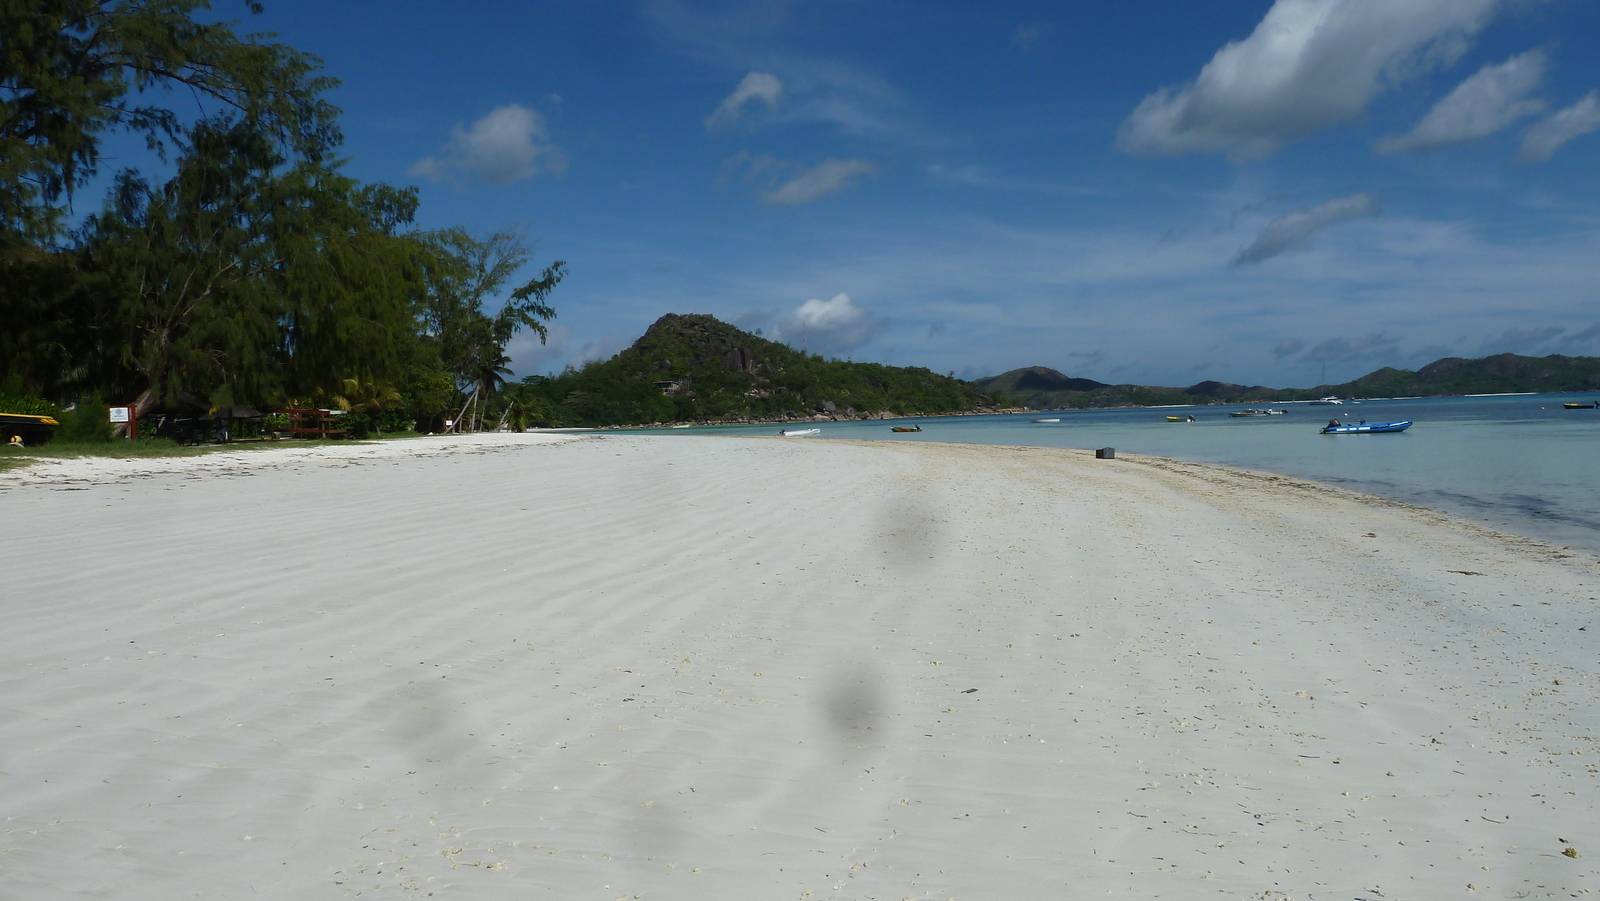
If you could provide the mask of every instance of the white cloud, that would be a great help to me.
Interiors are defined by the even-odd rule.
[[[571,329],[562,324],[553,324],[548,327],[546,340],[541,342],[537,334],[527,330],[518,333],[507,345],[506,354],[511,360],[509,366],[519,377],[556,371],[569,354],[573,337]]]
[[[1107,191],[1102,187],[1090,187],[1070,184],[1011,177],[995,173],[986,167],[973,165],[951,166],[934,163],[926,166],[925,171],[930,178],[938,182],[1009,191],[1055,194],[1069,196],[1103,196]]]
[[[1547,160],[1562,146],[1577,137],[1600,129],[1600,92],[1592,91],[1579,101],[1531,127],[1525,132],[1519,159],[1526,162]]]
[[[1418,72],[1457,59],[1498,7],[1497,0],[1277,0],[1250,37],[1222,47],[1191,84],[1164,88],[1145,97],[1118,131],[1118,146],[1125,151],[1145,155],[1171,155],[1195,152],[1226,152],[1234,160],[1260,159],[1325,127],[1355,119],[1381,90]]]
[[[877,174],[877,167],[866,160],[841,160],[829,159],[813,168],[802,172],[794,178],[772,190],[763,192],[762,197],[768,203],[776,205],[796,205],[810,202],[824,196],[850,188],[863,176]]]
[[[1485,337],[1480,346],[1480,354],[1489,355],[1504,353],[1531,355],[1550,352],[1550,343],[1567,331],[1564,326],[1546,326],[1531,328],[1510,328],[1498,334]]]
[[[1425,151],[1444,146],[1477,140],[1499,131],[1521,118],[1541,112],[1546,105],[1542,100],[1525,98],[1542,82],[1547,60],[1541,50],[1533,50],[1513,57],[1498,65],[1488,65],[1464,81],[1432,108],[1407,135],[1384,138],[1376,147],[1378,152]]]
[[[1322,363],[1337,362],[1372,361],[1394,358],[1401,338],[1389,335],[1383,330],[1364,336],[1352,337],[1340,336],[1324,339],[1310,349],[1300,358],[1305,361]]]
[[[531,177],[542,172],[560,173],[566,169],[566,158],[562,151],[550,142],[547,125],[538,113],[525,107],[514,104],[497,108],[467,128],[457,125],[452,129],[452,138],[440,157],[428,157],[418,161],[409,170],[410,175],[435,179],[461,173],[494,184],[503,184]]]
[[[874,318],[865,310],[855,304],[847,294],[841,293],[826,301],[814,298],[807,301],[779,322],[774,332],[774,339],[813,353],[832,354],[848,352],[866,344],[890,324],[887,320]]]
[[[1298,210],[1271,222],[1249,246],[1241,250],[1233,262],[1237,264],[1257,263],[1291,250],[1307,248],[1316,233],[1332,225],[1352,218],[1377,216],[1382,210],[1378,198],[1370,194],[1362,193],[1329,201],[1309,210]]]
[[[764,102],[769,109],[776,110],[783,91],[783,85],[780,79],[774,75],[760,72],[750,72],[744,77],[736,88],[704,122],[710,128],[739,119],[747,102],[758,100]]]

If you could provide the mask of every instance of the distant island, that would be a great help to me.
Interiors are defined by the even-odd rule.
[[[1008,404],[1036,410],[1231,403],[1304,401],[1330,395],[1346,398],[1404,397],[1536,392],[1555,393],[1600,390],[1600,358],[1556,355],[1537,357],[1502,354],[1476,359],[1442,358],[1415,371],[1384,367],[1348,382],[1301,389],[1248,386],[1207,380],[1187,387],[1112,385],[1088,379],[1069,377],[1053,369],[1035,366],[974,380],[971,384]]]

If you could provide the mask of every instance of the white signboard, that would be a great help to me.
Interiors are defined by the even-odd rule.
[[[130,421],[130,414],[131,408],[126,406],[114,406],[109,408],[109,421],[112,423],[126,423]]]

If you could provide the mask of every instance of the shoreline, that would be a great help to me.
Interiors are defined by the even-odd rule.
[[[379,897],[747,897],[751,896],[974,898],[1006,896],[1270,897],[1570,894],[1597,884],[1592,832],[1600,701],[1591,637],[1600,629],[1594,561],[1408,505],[1301,479],[1158,458],[1027,447],[864,441],[801,442],[615,434],[594,438],[483,443],[387,457],[315,456],[161,472],[62,473],[25,483],[0,475],[7,578],[0,673],[11,700],[0,744],[8,818],[0,865],[17,893],[47,899],[111,890],[130,899],[339,891]]]

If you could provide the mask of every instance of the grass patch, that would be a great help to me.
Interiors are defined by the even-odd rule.
[[[4,472],[10,470],[24,467],[33,461],[33,458],[26,457],[15,451],[0,451],[0,472]]]

